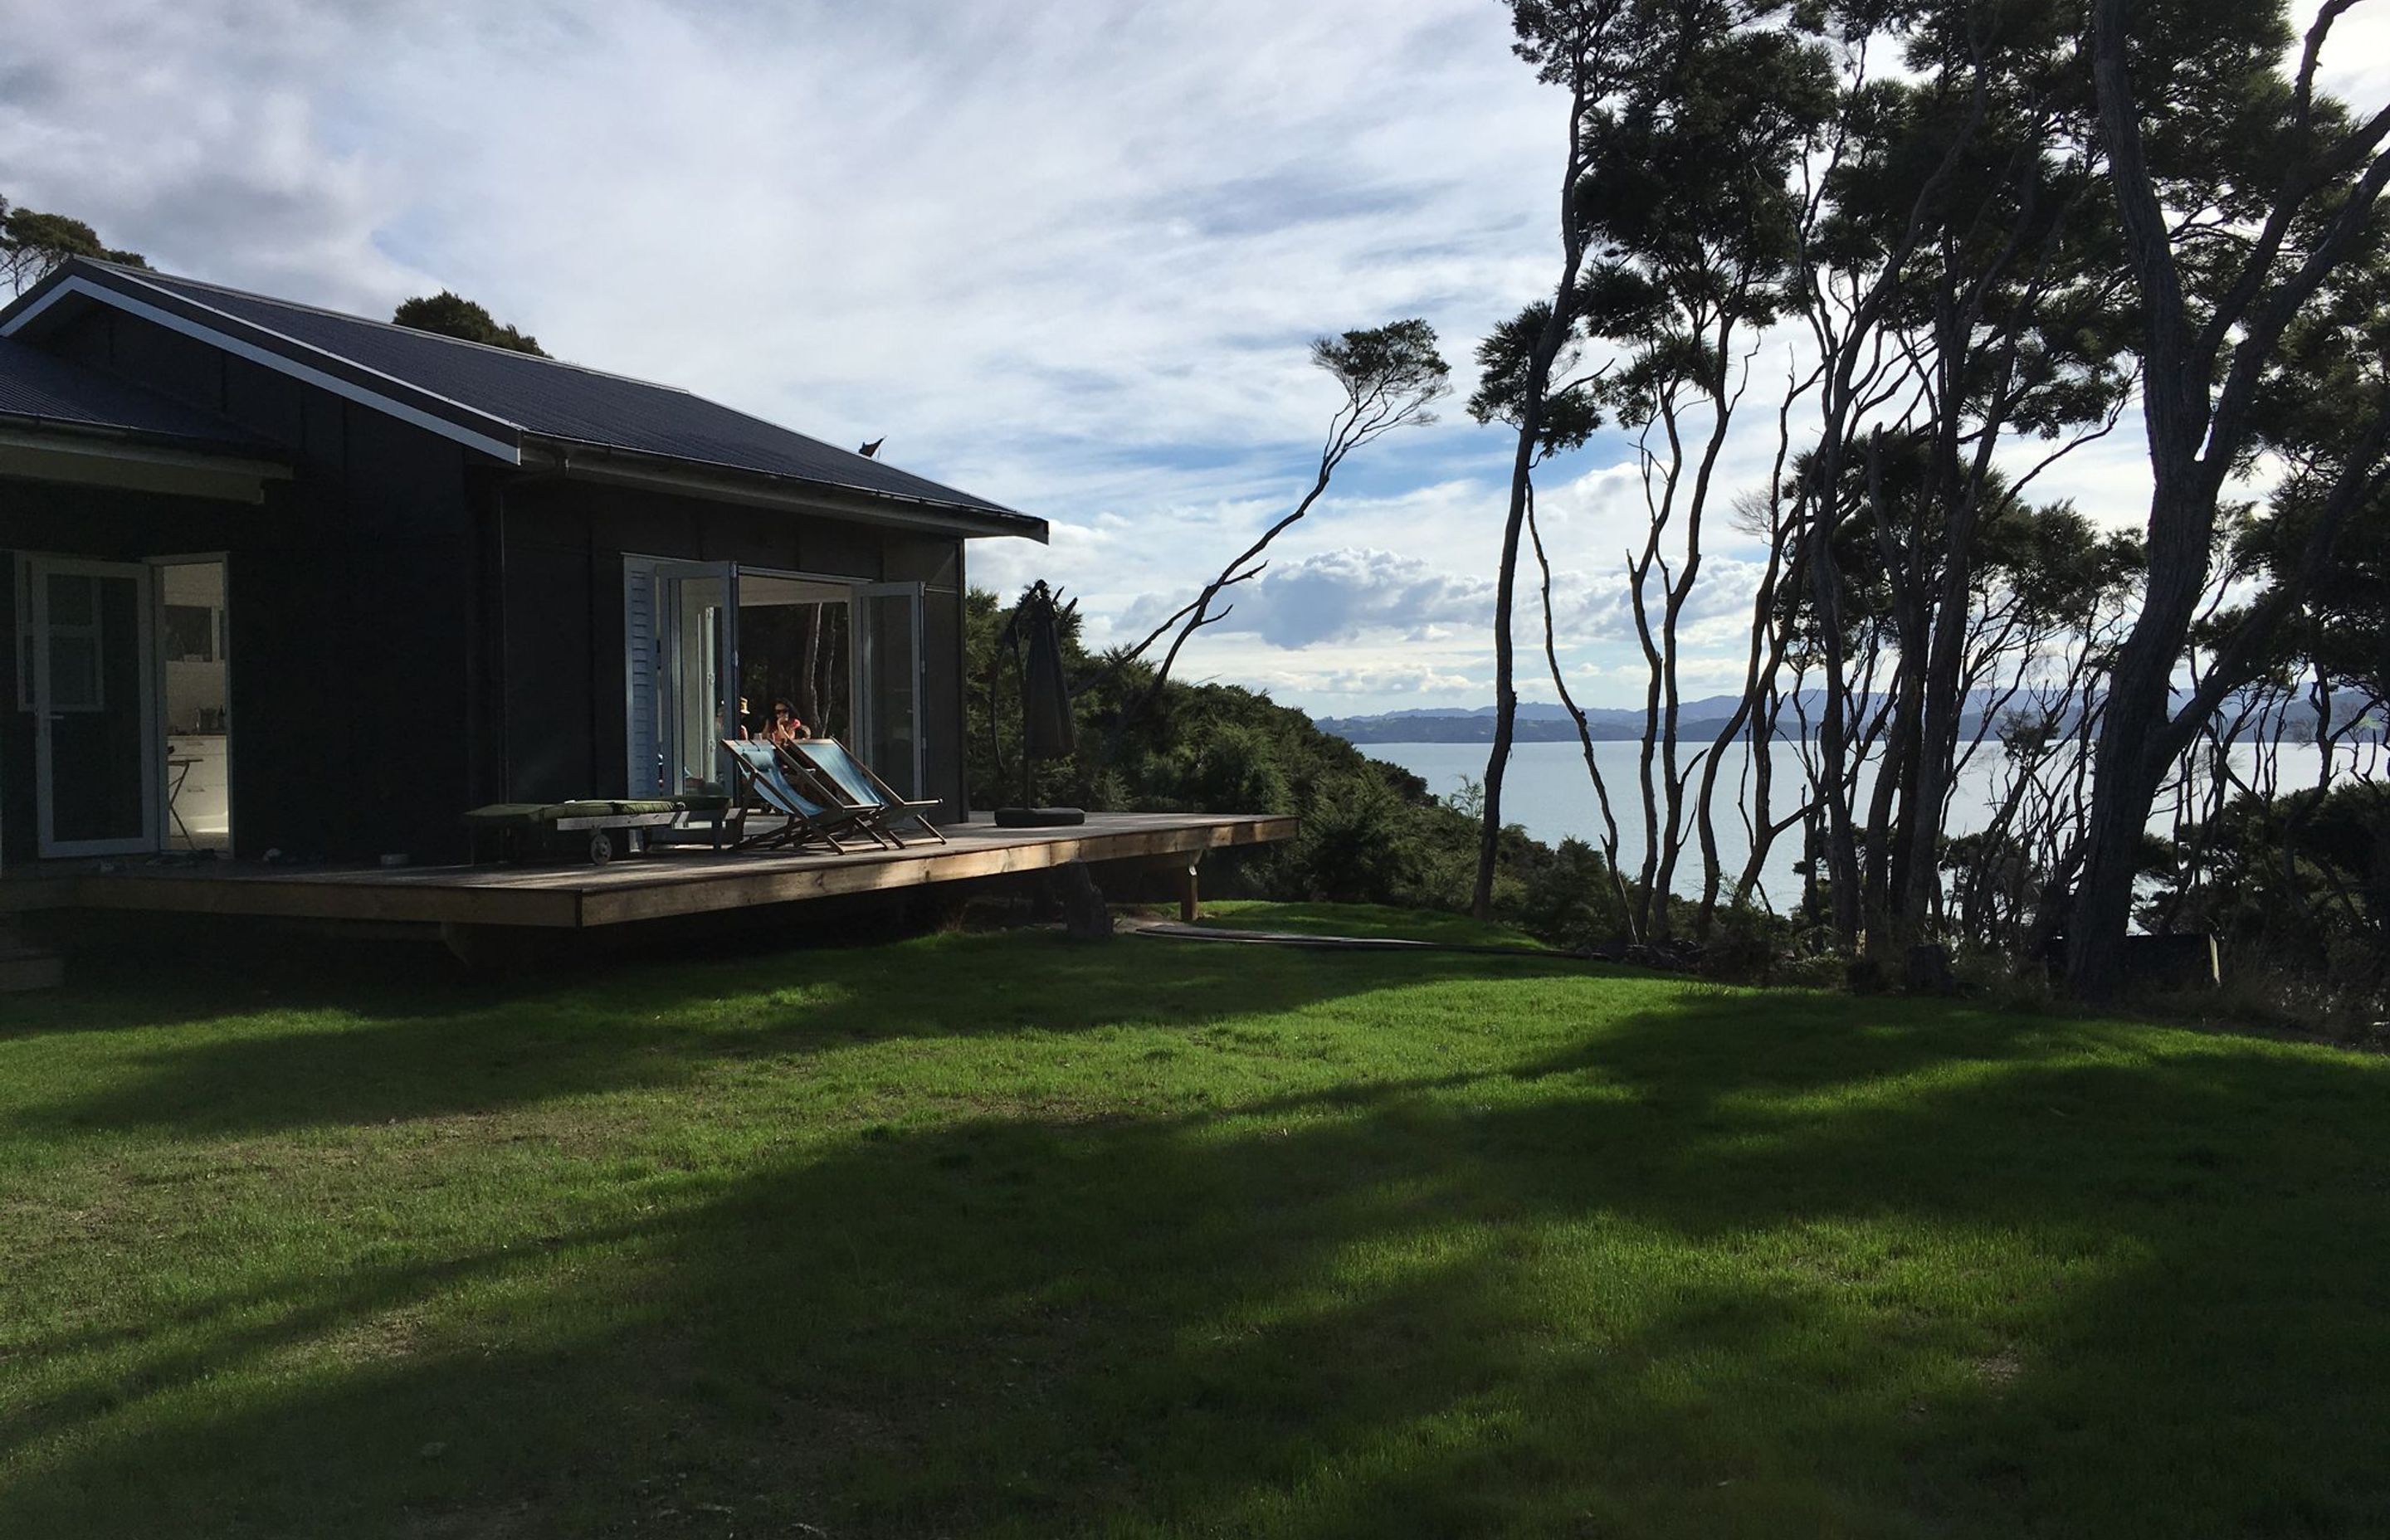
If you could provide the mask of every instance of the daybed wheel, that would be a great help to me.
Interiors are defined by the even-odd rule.
[[[604,866],[610,863],[615,853],[610,833],[602,829],[591,833],[587,853],[592,866]]]

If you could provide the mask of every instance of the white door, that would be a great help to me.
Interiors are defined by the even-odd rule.
[[[159,848],[159,819],[163,783],[159,767],[159,698],[152,626],[151,572],[147,566],[31,556],[27,560],[28,649],[19,698],[34,718],[37,848],[44,857],[148,853]]]
[[[922,701],[924,678],[922,625],[923,584],[917,583],[863,584],[854,589],[855,682],[855,750],[868,765],[906,798],[919,798],[926,779]]]

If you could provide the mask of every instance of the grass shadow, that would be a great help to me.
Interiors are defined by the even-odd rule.
[[[1941,1006],[1652,985],[1607,1017],[1600,989],[1468,995],[1493,1008],[1559,1014],[1561,1048],[1435,1065],[1433,1047],[1485,1024],[1454,1014],[1362,1076],[1293,1089],[1261,1081],[1204,1109],[1090,1108],[873,1123],[597,1201],[531,1242],[286,1277],[198,1306],[162,1345],[35,1339],[19,1351],[57,1363],[69,1389],[6,1426],[33,1451],[6,1496],[29,1533],[677,1534],[2359,1534],[2390,1527],[2377,1435],[2390,1421],[2390,1322],[2374,1290],[2390,1269],[2377,1154],[2390,1077],[2370,1063],[2252,1043],[1997,1016]],[[1389,988],[1385,965],[1295,956],[1286,969],[1010,942],[1029,972],[967,953],[989,995],[935,1008],[893,947],[872,990],[792,1027],[775,1053],[841,1032],[1028,1033],[1046,1055],[1099,1026],[1150,1020],[1195,1044],[1236,1009],[1293,1008]],[[1013,1015],[996,988],[1056,968],[1096,1004]],[[1483,982],[1420,957],[1407,989]]]
[[[1178,1030],[1485,974],[1484,964],[1431,953],[1394,958],[1245,952],[1124,940],[1091,947],[1040,932],[932,935],[889,945],[752,952],[609,971],[595,978],[494,980],[391,957],[388,951],[328,952],[268,974],[134,969],[35,1003],[12,1030],[19,1039],[103,1029],[130,1039],[94,1058],[83,1087],[64,1098],[0,1095],[0,1127],[24,1134],[148,1130],[181,1138],[494,1111],[557,1099],[685,1084],[726,1061],[803,1058],[875,1042],[1152,1027]],[[1511,977],[1584,969],[1557,958],[1549,966],[1503,964]]]

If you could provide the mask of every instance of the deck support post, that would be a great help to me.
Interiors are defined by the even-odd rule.
[[[1073,860],[1053,868],[1054,881],[1061,907],[1066,934],[1072,939],[1080,941],[1110,939],[1113,929],[1110,909],[1086,863]]]
[[[1179,917],[1182,923],[1192,924],[1198,920],[1200,901],[1199,876],[1203,853],[1197,851],[1189,854],[1181,876],[1179,894]]]
[[[0,992],[28,991],[56,987],[63,981],[63,961],[55,954],[37,946],[21,935],[13,920],[0,916]]]

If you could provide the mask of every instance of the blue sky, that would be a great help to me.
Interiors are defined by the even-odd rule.
[[[1488,624],[1510,450],[1459,410],[1476,339],[1549,282],[1560,104],[1509,52],[1507,12],[1492,0],[1212,0],[1206,4],[677,5],[635,0],[546,6],[94,0],[14,16],[0,80],[0,194],[81,215],[167,269],[379,315],[409,294],[454,287],[574,361],[677,383],[836,443],[886,436],[890,460],[1051,519],[1053,545],[976,545],[975,576],[1001,586],[1045,575],[1078,593],[1099,641],[1179,602],[1304,487],[1336,392],[1304,360],[1312,335],[1421,314],[1441,332],[1460,385],[1441,423],[1376,445],[1186,659],[1189,674],[1255,684],[1317,712],[1482,703],[1492,695]],[[1611,437],[1548,472],[1543,484],[1567,661],[1582,698],[1622,705],[1641,696],[1615,569],[1644,521],[1628,444]],[[2140,514],[2138,424],[2044,484],[2123,522]],[[1716,592],[1696,622],[1695,692],[1735,675],[1739,565],[1756,553],[1713,538]],[[1758,481],[1769,445],[1755,435],[1728,451],[1727,484]]]

